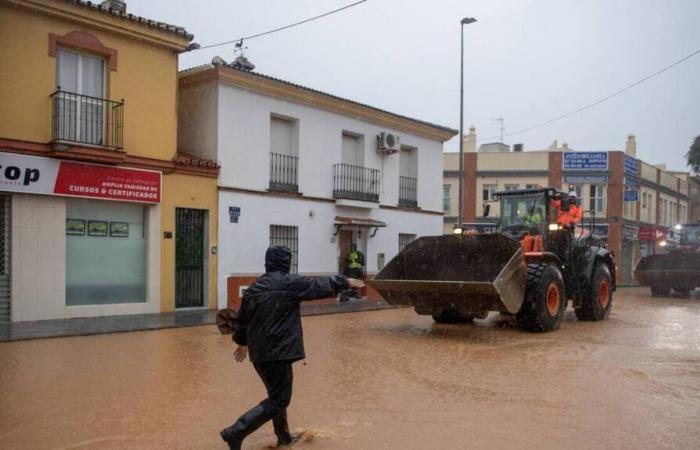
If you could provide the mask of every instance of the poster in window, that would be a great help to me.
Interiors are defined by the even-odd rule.
[[[110,222],[110,237],[128,238],[129,234],[129,224],[125,222]]]
[[[93,236],[102,237],[107,236],[108,232],[108,223],[105,221],[88,221],[88,235]]]
[[[85,235],[86,227],[85,220],[79,219],[75,219],[67,218],[66,221],[66,235]]]

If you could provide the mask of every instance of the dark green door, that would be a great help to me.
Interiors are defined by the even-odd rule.
[[[175,266],[175,308],[200,307],[204,306],[206,249],[206,210],[176,208],[176,219],[175,242],[176,251]]]

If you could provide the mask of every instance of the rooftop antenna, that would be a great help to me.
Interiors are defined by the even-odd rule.
[[[504,118],[501,117],[492,119],[492,120],[499,122],[500,138],[500,142],[503,143],[504,137],[504,129],[505,131],[504,124]]]

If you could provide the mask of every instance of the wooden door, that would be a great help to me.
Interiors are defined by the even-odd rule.
[[[339,269],[340,274],[345,272],[345,270],[348,256],[351,251],[352,240],[353,234],[352,230],[341,230],[339,236]]]

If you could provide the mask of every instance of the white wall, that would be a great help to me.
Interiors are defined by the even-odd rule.
[[[367,272],[377,272],[377,253],[385,253],[385,264],[398,252],[398,233],[422,235],[438,235],[442,233],[442,216],[382,208],[373,210],[339,207],[332,202],[328,202],[281,198],[256,194],[221,191],[219,198],[219,272],[218,276],[219,308],[226,305],[226,280],[229,275],[258,275],[264,272],[264,254],[269,244],[269,228],[270,224],[298,226],[299,235],[299,272],[307,274],[336,274],[338,267],[338,243],[332,241],[335,230],[334,219],[337,215],[376,219],[387,223],[387,227],[379,229],[374,237],[367,236],[367,250],[366,254]],[[242,208],[239,223],[230,223],[228,212],[230,205]],[[372,231],[364,228],[363,236]],[[314,211],[314,217],[309,216],[310,211]]]
[[[341,161],[342,131],[364,135],[364,167],[380,169],[382,173],[380,204],[397,206],[399,181],[399,155],[380,156],[376,151],[376,135],[383,131],[396,132],[400,137],[403,145],[418,148],[418,207],[432,211],[441,212],[442,160],[442,143],[433,141],[323,110],[278,99],[227,85],[219,85],[218,144],[218,160],[222,166],[219,180],[221,185],[256,190],[267,190],[269,181],[270,117],[273,113],[299,120],[299,191],[308,196],[326,198],[332,198],[332,166]]]
[[[128,314],[151,313],[160,312],[160,206],[148,206],[146,215],[148,231],[147,254],[147,302],[109,305],[66,306],[65,296],[66,276],[65,268],[66,262],[66,200],[61,197],[21,194],[13,194],[11,210],[12,224],[11,275],[11,321],[21,321]]]

